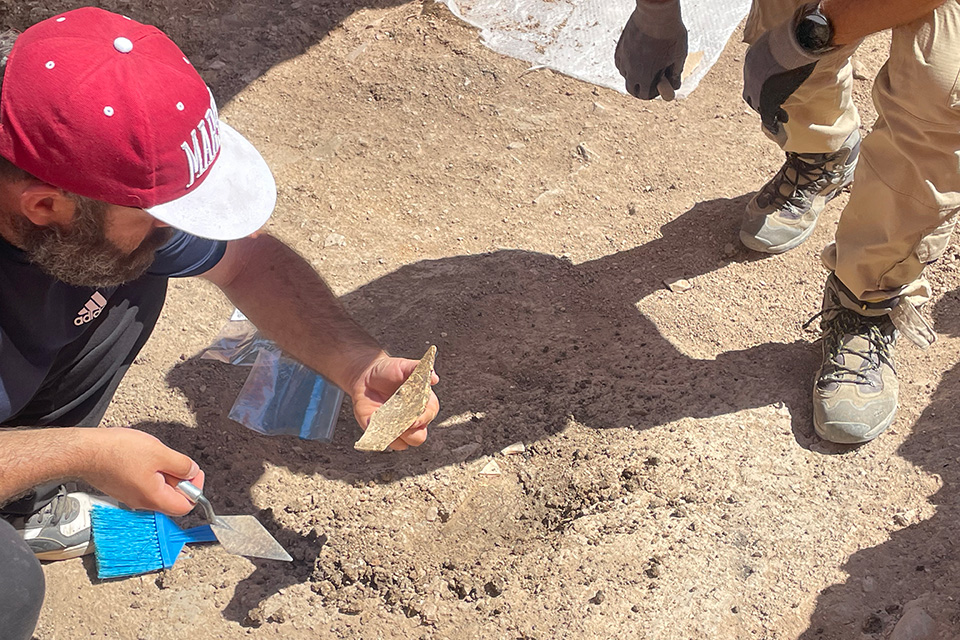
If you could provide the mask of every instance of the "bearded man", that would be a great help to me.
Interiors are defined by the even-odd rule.
[[[149,434],[129,428],[95,429],[124,374],[150,334],[160,314],[169,277],[199,276],[217,285],[271,340],[350,394],[361,427],[412,372],[417,361],[390,357],[343,309],[319,275],[291,249],[267,234],[256,234],[274,208],[277,190],[269,169],[254,146],[218,118],[212,94],[184,54],[160,30],[96,8],[82,8],[45,20],[21,33],[0,35],[0,395],[0,441],[0,590],[0,627],[5,638],[31,638],[43,598],[43,575],[37,560],[74,557],[91,551],[89,508],[104,500],[181,516],[194,507],[175,487],[182,479],[203,486],[203,472],[189,456],[171,449]],[[393,445],[396,450],[421,444],[440,406],[432,394],[426,410]],[[71,478],[82,480],[110,497],[66,492],[60,483]]]

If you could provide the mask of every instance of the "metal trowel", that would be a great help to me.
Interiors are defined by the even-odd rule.
[[[187,480],[183,480],[176,486],[190,501],[201,506],[213,532],[224,549],[231,554],[292,562],[292,558],[254,516],[248,515],[220,516],[216,515],[211,504],[200,489]]]

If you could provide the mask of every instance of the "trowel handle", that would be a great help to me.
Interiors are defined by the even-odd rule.
[[[204,495],[202,490],[187,480],[183,480],[175,487],[188,498],[192,503],[200,505],[204,511],[205,515],[209,523],[213,523],[218,519],[209,501]]]

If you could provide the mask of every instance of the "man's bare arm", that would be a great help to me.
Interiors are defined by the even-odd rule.
[[[945,2],[943,0],[822,0],[820,9],[832,23],[834,30],[834,43],[838,45],[852,44],[869,35],[891,28],[906,24],[927,15]]]
[[[167,447],[154,437],[141,431],[125,428],[66,428],[0,429],[0,505],[34,487],[47,482],[79,478],[133,508],[156,510],[172,515],[183,515],[194,507],[174,486],[181,480],[188,479],[202,487],[204,478],[196,463],[186,456]]]
[[[282,349],[349,392],[363,370],[378,358],[386,355],[375,340],[348,315],[334,294],[311,266],[300,256],[280,241],[266,234],[255,237],[231,241],[222,260],[202,277],[216,284],[241,311],[268,337],[279,345]]]
[[[83,476],[84,466],[91,456],[90,443],[82,428],[55,428],[49,429],[0,430],[0,505],[34,487],[53,480]]]
[[[402,384],[415,368],[417,361],[391,357],[383,351],[374,338],[349,316],[319,274],[301,257],[280,241],[268,235],[262,235],[229,242],[224,256],[216,266],[202,276],[218,286],[228,297],[265,335],[296,359],[323,375],[350,395],[358,424],[365,429],[374,411]],[[432,391],[426,410],[392,446],[395,450],[421,444],[427,436],[426,427],[439,412],[439,403]],[[440,379],[434,374],[432,384]]]

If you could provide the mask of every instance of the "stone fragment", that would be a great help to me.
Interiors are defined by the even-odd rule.
[[[481,470],[479,473],[480,476],[489,477],[493,477],[500,476],[502,472],[499,466],[495,460],[490,460]]]
[[[504,455],[518,455],[523,453],[527,450],[523,442],[520,442],[509,445],[500,451]]]
[[[691,283],[685,279],[681,278],[671,278],[663,281],[670,291],[680,293],[687,291],[693,288]]]
[[[424,621],[428,623],[433,624],[438,621],[438,606],[433,603],[426,603],[421,610],[421,616]]]
[[[426,408],[430,395],[431,379],[437,350],[435,346],[430,347],[411,375],[389,399],[375,411],[362,437],[355,443],[354,448],[363,451],[382,451],[413,424]]]
[[[350,599],[339,604],[338,611],[346,615],[358,615],[362,612],[363,608],[362,602],[357,599]]]
[[[916,510],[906,510],[908,511],[901,512],[894,515],[893,519],[895,523],[899,526],[905,527],[910,525],[915,519],[916,515]]]
[[[346,243],[345,237],[343,235],[336,233],[331,233],[326,236],[323,245],[324,247],[339,246],[344,246]]]
[[[906,605],[902,616],[895,626],[888,640],[931,640],[936,637],[937,626],[935,620],[918,605],[914,604],[915,601]]]
[[[478,443],[469,443],[456,448],[451,451],[451,454],[456,461],[465,461],[480,449],[481,445]]]

